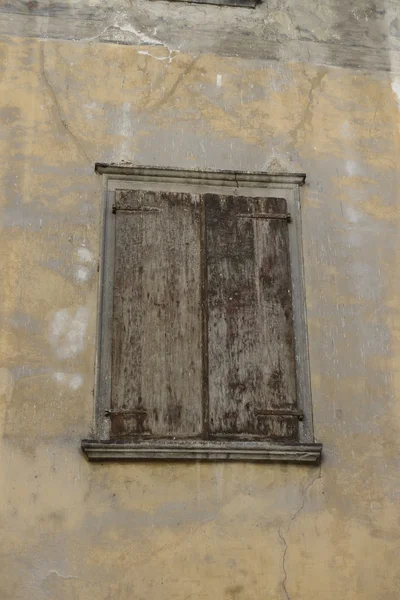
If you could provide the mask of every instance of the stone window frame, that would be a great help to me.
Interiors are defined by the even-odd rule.
[[[100,250],[101,258],[99,280],[97,341],[94,403],[94,438],[82,440],[82,450],[88,459],[94,461],[119,460],[218,460],[265,462],[270,461],[320,463],[323,445],[314,440],[304,274],[300,202],[300,187],[305,183],[305,173],[280,174],[257,172],[188,170],[96,163],[95,171],[103,177],[104,191]],[[113,251],[115,236],[113,208],[116,190],[133,190],[197,193],[208,193],[254,197],[280,196],[285,198],[291,218],[291,226],[289,230],[289,244],[293,300],[293,311],[296,376],[296,389],[298,405],[304,416],[299,425],[299,443],[250,442],[240,441],[220,442],[204,440],[159,442],[149,439],[147,443],[130,441],[116,442],[110,439],[108,411],[110,410],[111,394],[112,312],[114,261]]]

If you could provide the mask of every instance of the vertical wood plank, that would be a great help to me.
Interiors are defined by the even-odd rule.
[[[112,433],[113,437],[130,436],[193,436],[201,433],[202,421],[202,336],[200,258],[200,198],[194,194],[132,191],[117,192],[116,205],[116,233],[112,378]]]
[[[288,225],[284,218],[265,218],[266,215],[286,215],[286,200],[277,198],[248,198],[205,194],[204,199],[206,214],[208,298],[208,334],[210,431],[213,435],[250,437],[260,436],[278,439],[296,439],[298,435],[298,416],[283,413],[296,411],[296,391]],[[271,415],[274,411],[282,414]]]

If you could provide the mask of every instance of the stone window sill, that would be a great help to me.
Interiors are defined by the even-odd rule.
[[[317,443],[301,444],[275,444],[266,442],[222,441],[155,440],[137,441],[114,441],[91,440],[82,440],[82,450],[89,461],[146,461],[150,460],[189,461],[232,461],[265,462],[320,463],[322,450],[322,444]]]

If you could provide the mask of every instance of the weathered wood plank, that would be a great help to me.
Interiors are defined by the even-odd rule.
[[[282,408],[290,410],[296,407],[295,369],[288,227],[286,219],[276,218],[251,218],[259,214],[287,215],[286,200],[276,198],[258,198],[254,199],[206,194],[204,198],[206,212],[208,299],[208,332],[210,432],[215,435],[228,435],[261,436],[273,439],[298,439],[298,415],[282,414]],[[273,409],[279,409],[280,414],[272,415]]]
[[[201,356],[202,336],[200,269],[200,218],[199,197],[195,195],[133,191],[117,192],[116,209],[116,251],[115,262],[112,391],[112,436],[117,437],[134,435],[149,436],[193,436],[201,433],[202,360]]]

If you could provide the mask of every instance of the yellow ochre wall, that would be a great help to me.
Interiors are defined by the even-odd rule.
[[[400,343],[400,190],[400,78],[389,64],[369,68],[326,58],[308,59],[303,46],[287,60],[208,52],[191,52],[136,36],[136,44],[88,39],[60,39],[22,32],[17,16],[8,22],[20,35],[0,29],[0,205],[1,209],[0,452],[0,600],[398,600],[400,596],[399,527]],[[94,173],[94,162],[126,162],[152,166],[307,173],[306,185],[301,189],[302,218],[315,435],[325,446],[322,466],[266,464],[90,464],[80,452],[80,439],[90,437],[92,425],[102,178]],[[275,22],[284,25],[284,11]]]

